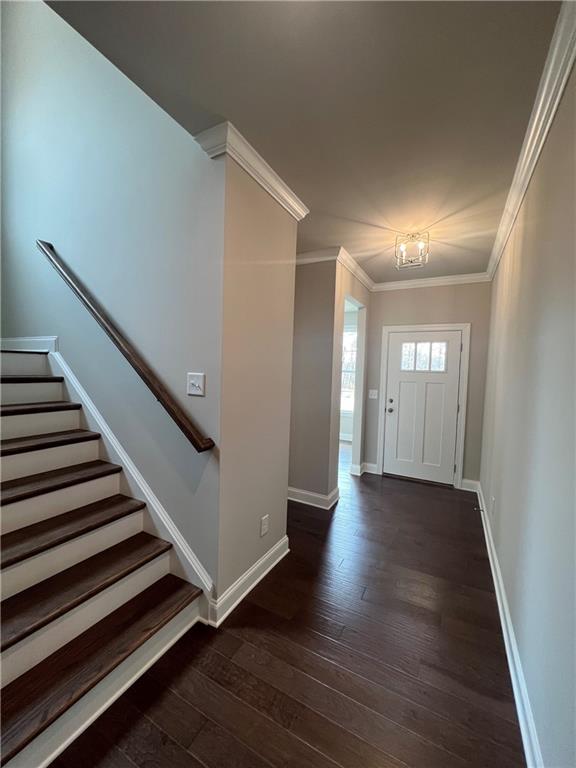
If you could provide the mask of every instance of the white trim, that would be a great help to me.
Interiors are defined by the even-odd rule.
[[[122,465],[127,480],[137,488],[139,496],[146,501],[149,514],[158,529],[161,536],[171,541],[185,573],[185,577],[202,588],[209,595],[213,586],[212,579],[146,481],[117,438],[92,400],[60,353],[51,353],[49,357],[65,378],[66,384],[74,393],[74,399],[81,402],[87,417],[91,417],[115,461]]]
[[[332,247],[308,252],[297,255],[296,266],[298,266],[329,261],[336,261],[340,263],[370,291],[374,290],[374,282],[344,247]]]
[[[169,622],[157,632],[63,714],[6,764],[5,768],[45,768],[117,699],[199,620],[197,599],[192,604],[185,607]]]
[[[343,266],[365,286],[370,291],[374,290],[375,285],[373,280],[369,276],[348,252],[345,248],[340,247],[337,256],[337,261]]]
[[[350,468],[350,474],[356,476],[360,476],[365,473],[372,474],[380,474],[377,469],[377,465],[373,463],[363,462],[360,464],[352,464]]]
[[[527,768],[544,768],[545,766],[540,746],[534,717],[513,626],[497,552],[493,537],[490,520],[481,486],[479,482],[477,492],[482,522],[493,580],[508,663],[527,765]]]
[[[211,159],[227,153],[231,157],[281,205],[298,221],[302,220],[310,211],[304,204],[242,135],[232,123],[226,121],[204,131],[194,137],[198,143]]]
[[[56,352],[58,349],[58,336],[44,336],[42,337],[7,337],[0,340],[1,350],[8,350],[13,349],[24,350],[34,352]]]
[[[486,282],[490,282],[491,276],[485,271],[480,273],[473,273],[414,279],[384,282],[374,284],[371,290],[375,292],[409,289],[438,287],[454,285],[470,284]]]
[[[383,326],[382,331],[381,361],[380,370],[380,397],[378,423],[377,450],[377,474],[382,474],[384,470],[384,436],[386,389],[388,361],[388,348],[390,332],[409,332],[460,331],[462,335],[462,348],[460,356],[460,367],[458,401],[459,407],[456,434],[454,488],[462,488],[462,482],[464,451],[465,427],[466,418],[470,344],[470,323],[459,324],[455,323],[433,324],[399,325]]]
[[[527,129],[512,182],[497,232],[487,270],[491,280],[495,273],[519,211],[530,181],[554,118],[576,57],[576,2],[563,2],[560,10]]]
[[[284,536],[240,577],[216,599],[210,598],[208,620],[203,622],[211,626],[218,627],[251,590],[266,576],[289,551],[289,542],[288,537]]]
[[[288,499],[294,501],[316,507],[321,509],[328,510],[332,508],[339,499],[339,487],[335,488],[327,495],[296,488],[288,487]]]
[[[403,280],[375,283],[344,247],[334,247],[307,252],[297,255],[296,266],[298,266],[329,261],[337,261],[345,267],[371,292],[380,292],[396,290],[437,287],[453,285],[470,284],[485,282],[490,282],[492,278],[487,272],[450,275],[426,278]]]
[[[480,488],[480,484],[479,481],[475,480],[466,479],[462,479],[460,488],[462,490],[479,493],[478,492]]]

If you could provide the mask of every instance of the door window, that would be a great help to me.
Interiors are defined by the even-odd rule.
[[[445,372],[447,360],[447,342],[434,342],[420,341],[418,342],[406,342],[402,344],[401,355],[401,371],[438,372]]]

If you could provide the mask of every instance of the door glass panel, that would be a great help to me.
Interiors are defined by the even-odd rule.
[[[444,372],[446,369],[446,349],[447,345],[446,342],[434,342],[431,346],[431,363],[430,370],[436,372]]]
[[[402,343],[401,370],[406,371],[410,371],[414,370],[415,360],[415,346],[416,346],[414,342]]]
[[[430,367],[430,342],[417,342],[416,361],[416,371],[428,371]]]

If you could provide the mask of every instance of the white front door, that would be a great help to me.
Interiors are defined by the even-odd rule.
[[[461,331],[424,331],[420,332],[393,332],[389,333],[385,411],[384,472],[392,474],[450,484],[454,482],[454,473],[461,349]]]

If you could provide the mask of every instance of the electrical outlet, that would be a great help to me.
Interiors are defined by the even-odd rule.
[[[492,496],[491,498],[490,507],[490,516],[491,520],[494,520],[495,515],[496,503],[496,498]]]
[[[260,527],[260,536],[262,537],[266,535],[268,533],[269,529],[269,515],[267,514],[261,518]]]
[[[378,399],[378,390],[376,389],[369,389],[368,392],[368,398],[371,399]]]
[[[188,396],[205,396],[205,373],[188,373],[187,375],[187,387],[186,391]]]

